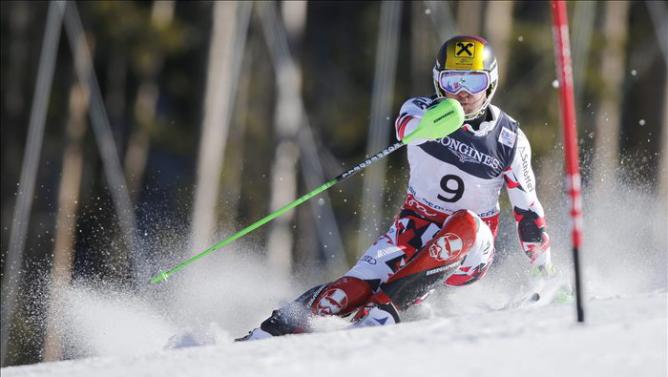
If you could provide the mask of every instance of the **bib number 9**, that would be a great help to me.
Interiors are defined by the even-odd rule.
[[[464,191],[464,184],[463,180],[459,177],[455,175],[446,175],[441,178],[440,185],[442,189],[449,196],[444,196],[440,194],[436,195],[438,199],[445,202],[455,202],[461,199],[463,195]]]

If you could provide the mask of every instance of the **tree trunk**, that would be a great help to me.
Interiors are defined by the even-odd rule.
[[[381,10],[376,53],[375,74],[372,95],[371,120],[367,142],[367,156],[371,156],[384,148],[390,140],[389,134],[393,128],[393,120],[395,115],[391,109],[395,87],[396,70],[399,44],[399,33],[401,14],[401,2],[380,2]],[[385,171],[388,160],[382,159],[366,169],[363,182],[360,223],[360,231],[357,244],[357,256],[363,253],[375,239],[381,230],[381,224],[384,213],[383,209],[385,185]]]
[[[253,77],[253,73],[251,69],[253,62],[253,53],[249,51],[244,53],[242,67],[246,67],[240,72],[239,79],[239,88],[236,98],[237,105],[234,110],[233,115],[233,122],[234,126],[229,130],[229,141],[225,157],[223,182],[222,183],[226,189],[220,192],[220,200],[224,205],[225,210],[224,213],[227,225],[233,226],[235,222],[240,216],[240,202],[242,191],[242,174],[243,170],[239,165],[242,160],[244,155],[245,145],[244,141],[247,125],[249,121],[249,111],[253,103],[251,96],[251,84]],[[249,40],[248,44],[255,44],[255,41]],[[248,51],[254,48],[249,46]]]
[[[330,274],[339,274],[348,267],[345,258],[345,252],[327,192],[323,192],[318,199],[310,201],[311,216],[298,210],[299,231],[300,243],[291,242],[293,250],[292,259],[300,258],[300,266],[308,267],[309,262],[325,262],[324,266],[328,269]],[[275,10],[270,6],[258,7],[260,14],[264,34],[269,50],[276,76],[280,76],[282,72],[297,72],[301,83],[301,67],[290,51],[290,45],[296,48],[301,44],[302,34],[306,19],[306,2],[288,2],[283,9],[285,28],[279,21]],[[298,113],[300,125],[295,136],[300,158],[300,164],[305,185],[310,188],[320,186],[325,180],[320,160],[321,149],[317,148],[309,123],[302,97],[300,84],[295,81],[289,81],[284,90],[291,92],[295,102],[290,104]],[[324,271],[320,268],[312,268],[307,272],[318,274],[320,280]],[[315,231],[321,246],[316,245]],[[283,270],[293,269],[283,265]],[[280,258],[280,254],[276,253],[275,260]],[[284,254],[287,247],[283,246]],[[280,238],[278,232],[276,238]]]
[[[23,269],[23,253],[28,232],[28,228],[44,133],[45,124],[57,55],[57,49],[64,13],[65,3],[51,2],[49,6],[35,87],[33,103],[31,109],[27,138],[21,168],[21,175],[17,191],[17,196],[12,219],[12,225],[9,242],[9,249],[6,254],[2,287],[2,294],[0,342],[0,366],[5,366],[8,352],[11,326]]]
[[[503,80],[507,71],[508,61],[509,42],[512,34],[513,20],[513,11],[514,5],[513,1],[501,0],[487,3],[485,22],[485,33],[484,37],[489,41],[497,58],[499,77]]]
[[[410,41],[411,47],[411,89],[411,96],[420,95],[427,95],[434,92],[431,70],[434,64],[435,56],[437,50],[443,42],[434,38],[434,33],[430,33],[429,26],[429,15],[425,14],[426,3],[416,1],[411,3],[411,37]]]
[[[317,200],[312,200],[310,206],[320,245],[320,253],[315,249],[311,256],[325,262],[324,266],[331,276],[338,276],[347,270],[349,266],[347,262],[346,253],[328,193],[324,191]],[[326,181],[320,158],[323,148],[318,148],[305,112],[303,102],[300,101],[302,109],[304,124],[299,134],[299,143],[302,154],[301,163],[303,179],[309,188],[317,187]],[[324,271],[317,271],[313,269],[314,273],[321,273]],[[301,227],[302,231],[307,228]]]
[[[459,32],[463,34],[474,35],[479,35],[481,28],[482,2],[478,0],[468,0],[466,1],[459,1],[458,3],[457,20]]]
[[[159,95],[159,89],[156,77],[163,64],[164,57],[159,49],[153,55],[152,64],[143,75],[142,81],[139,87],[134,106],[135,126],[129,139],[124,164],[130,194],[135,203],[141,189],[148,156],[151,130],[154,126]],[[174,10],[174,1],[155,1],[152,8],[151,17],[152,26],[158,29],[166,28],[172,22]]]
[[[125,140],[126,125],[124,120],[126,105],[126,96],[125,96],[128,67],[127,57],[121,48],[115,47],[112,51],[107,69],[106,80],[106,87],[105,103],[114,134],[114,139],[120,141]]]
[[[296,227],[297,240],[293,242],[292,249],[293,271],[300,269],[301,275],[305,277],[306,273],[310,272],[315,275],[319,275],[321,280],[325,265],[319,263],[320,251],[318,235],[324,232],[318,233],[324,221],[321,217],[321,211],[314,210],[315,206],[314,201],[308,206],[299,207],[295,211],[296,220],[293,220]],[[307,1],[302,1],[283,2],[281,10],[288,48],[285,52],[286,57],[301,75],[301,66],[295,57],[301,56],[303,36],[307,17]],[[297,103],[301,119],[300,126],[295,137],[295,142],[300,153],[299,161],[304,182],[307,187],[316,187],[320,184],[312,181],[323,181],[315,177],[322,177],[322,173],[313,168],[319,159],[313,147],[313,139],[305,142],[303,136],[306,132],[310,136],[308,121],[302,99],[301,88],[297,88],[299,95]],[[327,240],[323,238],[322,241],[326,246]],[[299,166],[295,166],[295,170],[299,170]],[[297,189],[295,196],[299,194]]]
[[[62,358],[62,340],[58,324],[60,320],[58,308],[62,308],[63,303],[61,295],[70,283],[75,251],[76,236],[75,232],[83,164],[83,139],[86,129],[86,114],[89,102],[89,93],[77,82],[71,87],[69,113],[66,129],[66,143],[63,158],[62,173],[59,187],[58,206],[55,231],[54,254],[52,265],[47,327],[43,349],[43,361],[54,361]]]
[[[592,39],[592,32],[594,27],[595,21],[597,3],[590,1],[579,1],[574,4],[574,13],[572,27],[572,35],[578,37],[573,39],[572,45],[573,49],[572,54],[573,58],[574,92],[576,106],[576,110],[581,107],[582,93],[585,87],[586,76]],[[579,119],[584,119],[580,116]]]
[[[256,39],[250,40],[248,30],[251,17],[252,7],[251,2],[241,3],[237,11],[237,20],[234,51],[238,52],[235,56],[232,69],[233,75],[236,78],[231,89],[234,95],[230,97],[230,122],[235,126],[230,128],[223,166],[223,175],[220,183],[226,188],[219,193],[219,200],[223,205],[223,210],[218,213],[218,221],[225,227],[229,227],[234,231],[236,222],[239,217],[242,183],[242,175],[243,169],[238,166],[243,156],[245,147],[244,139],[249,118],[249,110],[254,103],[251,96],[251,85],[254,74],[251,67],[254,47],[257,43]],[[227,228],[222,231],[228,232]]]
[[[226,143],[228,134],[230,114],[233,103],[233,94],[238,76],[235,71],[238,65],[235,60],[239,59],[241,55],[235,51],[237,34],[239,33],[237,12],[241,3],[233,2],[213,2],[213,27],[209,53],[204,116],[198,161],[196,193],[195,192],[191,239],[192,247],[196,249],[204,247],[210,242],[216,228],[217,201]]]
[[[426,8],[425,12],[429,14],[433,26],[440,40],[440,43],[444,43],[449,38],[459,33],[457,23],[454,18],[450,6],[451,2],[437,1],[424,1]],[[437,54],[435,50],[433,54]]]
[[[26,40],[27,30],[30,25],[30,5],[25,2],[14,2],[9,4],[10,15],[8,24],[10,37],[7,57],[8,61],[6,78],[2,84],[5,95],[2,96],[4,108],[7,112],[7,117],[13,122],[18,122],[25,108],[24,99],[25,98],[23,80],[27,68],[24,62],[29,61],[28,52],[28,44]],[[20,128],[16,126],[11,128],[16,129]]]
[[[295,200],[297,195],[297,163],[299,156],[299,151],[296,138],[303,119],[300,104],[302,75],[298,64],[290,64],[289,58],[284,57],[274,60],[276,74],[277,96],[277,102],[274,116],[277,144],[274,161],[271,171],[271,189],[270,210],[274,211],[286,204]],[[273,271],[287,277],[292,271],[294,262],[292,253],[294,246],[292,227],[294,216],[294,210],[274,220],[270,227],[267,246],[267,260]],[[272,43],[272,33],[275,38],[275,28],[280,27],[275,5],[267,3],[261,3],[258,8],[267,43]],[[282,6],[295,7],[295,17],[289,23],[287,40],[298,41],[301,37],[306,14],[305,10],[306,2],[286,2]],[[284,54],[288,48],[287,43],[281,52]]]
[[[662,119],[662,126],[660,131],[661,139],[659,146],[659,153],[660,157],[658,173],[657,175],[658,179],[658,193],[659,201],[663,200],[664,212],[665,214],[668,209],[668,69],[667,72],[667,76],[664,81],[664,91],[663,95],[664,101]],[[660,231],[665,233],[665,228]]]
[[[127,185],[122,167],[118,155],[118,151],[108,117],[97,77],[92,63],[94,58],[85,45],[80,46],[85,34],[80,16],[75,2],[66,2],[64,23],[67,37],[74,56],[74,65],[77,78],[90,94],[90,108],[89,112],[90,122],[103,165],[105,175],[118,220],[118,224],[128,252],[124,253],[120,250],[113,254],[114,260],[107,261],[108,267],[112,270],[126,269],[132,271],[134,282],[142,281],[148,274],[144,257],[136,235],[136,223],[135,212],[127,189]]]
[[[661,139],[659,146],[660,161],[659,161],[657,177],[658,179],[658,187],[657,191],[660,199],[663,200],[664,210],[666,210],[668,205],[668,21],[665,20],[668,15],[666,3],[648,1],[645,2],[653,24],[659,46],[664,59],[665,75],[663,98],[663,103],[662,126],[660,131]],[[657,224],[658,227],[665,226],[665,224]]]
[[[619,156],[621,118],[624,70],[625,54],[624,55],[628,26],[628,9],[629,5],[627,1],[606,2],[604,31],[606,38],[606,45],[602,52],[601,67],[601,76],[605,79],[606,86],[602,97],[602,101],[596,117],[595,148],[593,179],[593,189],[596,197],[601,198],[600,194],[607,192],[615,182]]]

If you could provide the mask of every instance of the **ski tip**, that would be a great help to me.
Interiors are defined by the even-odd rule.
[[[158,284],[162,282],[167,280],[168,276],[168,274],[164,271],[160,271],[160,272],[151,278],[150,281],[151,284]]]

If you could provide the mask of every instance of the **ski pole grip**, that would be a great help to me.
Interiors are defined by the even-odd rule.
[[[416,129],[411,133],[403,138],[402,142],[407,144],[415,140],[435,140],[445,137],[459,129],[465,120],[465,116],[464,111],[461,105],[456,99],[446,98],[432,104],[424,113]]]

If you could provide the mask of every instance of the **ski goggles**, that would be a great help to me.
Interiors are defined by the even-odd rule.
[[[438,81],[440,88],[449,94],[455,95],[462,91],[466,91],[470,94],[474,95],[484,91],[489,87],[490,79],[488,72],[484,71],[453,71],[446,70],[439,72]]]

